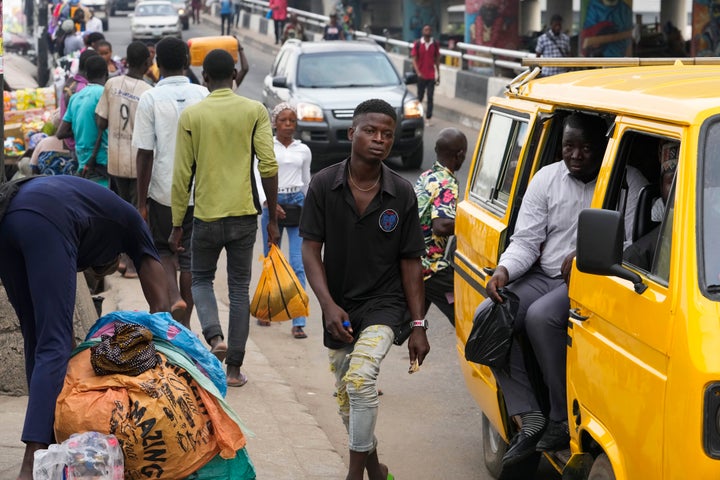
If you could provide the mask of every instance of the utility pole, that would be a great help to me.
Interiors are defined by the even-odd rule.
[[[26,28],[28,33],[34,31],[35,20],[34,22],[35,14],[35,5],[34,0],[24,0],[24,11],[26,23]]]
[[[48,65],[48,34],[47,30],[48,24],[48,0],[39,0],[38,13],[38,20],[37,55],[38,77],[38,83],[40,87],[46,87],[50,78],[50,73]]]
[[[0,85],[4,93],[4,61],[3,57],[4,55],[3,34],[3,22],[0,20]],[[2,166],[0,176],[0,184],[5,183],[6,181],[4,151],[4,147],[0,152],[0,162]],[[0,118],[0,127],[4,131],[4,101],[3,103],[3,114]],[[2,19],[3,5],[3,1],[0,0],[0,19]],[[4,140],[4,133],[3,138]]]

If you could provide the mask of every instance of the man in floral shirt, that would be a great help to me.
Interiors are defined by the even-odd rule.
[[[456,205],[458,194],[458,186],[455,174],[461,167],[465,159],[467,148],[467,137],[456,128],[447,128],[440,131],[435,147],[437,158],[431,169],[421,174],[416,183],[415,190],[418,201],[420,221],[425,241],[426,253],[422,260],[425,289],[425,310],[429,308],[431,303],[435,304],[448,318],[454,326],[454,310],[453,267],[445,256],[449,238],[454,234]]]

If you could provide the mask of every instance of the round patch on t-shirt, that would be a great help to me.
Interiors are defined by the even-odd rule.
[[[399,217],[397,212],[392,209],[387,209],[381,213],[379,219],[379,225],[382,230],[387,233],[392,232],[397,226]]]

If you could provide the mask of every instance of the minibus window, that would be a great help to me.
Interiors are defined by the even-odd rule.
[[[675,190],[675,180],[673,180],[673,185],[670,191],[665,207],[665,214],[661,228],[661,232],[656,249],[651,275],[662,283],[666,285],[668,284],[670,269],[670,259],[672,239]]]
[[[526,120],[509,116],[499,112],[491,112],[488,122],[478,160],[479,166],[473,181],[470,194],[478,201],[494,204],[494,210],[504,213],[509,200],[512,184],[522,148],[527,136],[528,124]]]
[[[702,242],[700,249],[702,261],[701,266],[705,268],[701,273],[701,279],[704,279],[704,289],[710,296],[717,298],[720,293],[720,246],[720,123],[716,120],[707,130],[705,134],[705,146],[702,159],[702,201],[700,208],[702,223],[700,228],[702,233],[700,237]]]
[[[638,131],[629,130],[623,134],[604,208],[626,211],[626,233],[623,258],[625,263],[648,273],[655,279],[661,283],[667,284],[669,269],[669,258],[671,238],[662,236],[669,233],[672,223],[672,215],[666,215],[672,206],[670,199],[672,183],[679,160],[680,142],[675,139]]]

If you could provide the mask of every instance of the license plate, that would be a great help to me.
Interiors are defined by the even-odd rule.
[[[153,36],[160,37],[162,36],[162,31],[160,30],[153,30],[152,32]]]

